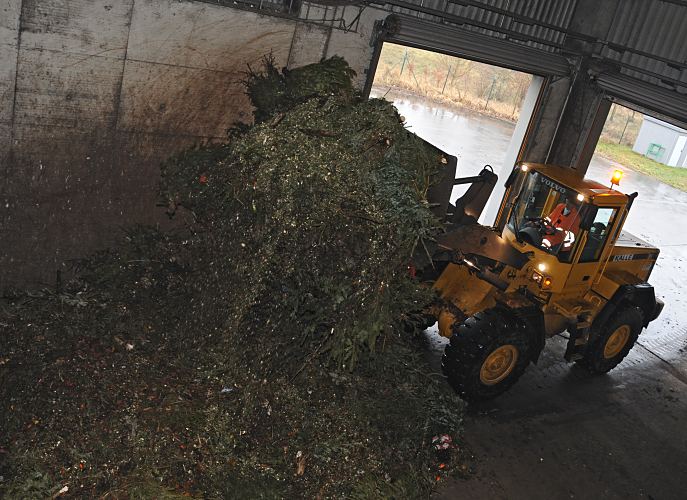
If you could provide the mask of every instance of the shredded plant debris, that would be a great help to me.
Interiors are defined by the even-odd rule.
[[[233,130],[226,144],[192,149],[163,164],[161,196],[170,215],[184,222],[185,228],[164,232],[152,227],[131,227],[118,245],[75,263],[75,276],[61,289],[9,294],[0,304],[0,494],[7,498],[67,497],[154,498],[424,498],[450,467],[449,445],[437,450],[435,436],[454,447],[459,435],[463,404],[427,364],[418,332],[424,325],[423,309],[435,298],[431,290],[419,285],[408,270],[411,257],[438,228],[425,197],[442,154],[406,130],[393,105],[381,100],[365,100],[353,90],[350,67],[340,58],[333,58],[312,66],[279,72],[268,58],[261,72],[250,71],[245,82],[256,109],[256,124]]]

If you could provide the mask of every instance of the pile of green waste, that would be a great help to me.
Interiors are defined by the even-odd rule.
[[[255,124],[234,129],[226,144],[192,149],[163,164],[161,194],[170,215],[182,222],[175,232],[140,226],[127,231],[120,243],[75,264],[75,277],[60,290],[16,293],[0,302],[0,497],[52,497],[174,498],[187,495],[205,498],[424,498],[448,469],[445,448],[438,457],[433,436],[455,443],[463,406],[425,361],[420,338],[421,312],[434,296],[410,275],[409,261],[438,227],[425,200],[431,177],[443,158],[405,128],[395,108],[381,100],[365,100],[353,90],[351,70],[341,58],[281,73],[267,60],[262,71],[249,73],[246,84],[255,108]],[[454,452],[453,469],[461,456]]]

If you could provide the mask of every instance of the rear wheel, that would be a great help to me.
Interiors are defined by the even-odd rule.
[[[496,308],[477,313],[458,326],[454,326],[453,333],[442,357],[442,369],[450,384],[459,395],[467,400],[474,401],[490,399],[504,392],[513,385],[524,372],[529,363],[529,336],[524,324],[511,317],[506,311]]]
[[[643,313],[638,307],[626,307],[616,312],[599,330],[595,338],[589,346],[583,358],[579,363],[593,373],[605,373],[616,367],[627,355],[634,345],[643,327]]]

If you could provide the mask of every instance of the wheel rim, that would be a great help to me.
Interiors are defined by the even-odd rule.
[[[607,359],[613,358],[619,354],[625,346],[630,336],[630,329],[629,325],[622,325],[615,330],[609,337],[604,348],[604,358]]]
[[[484,361],[480,370],[480,381],[486,385],[494,385],[505,379],[513,370],[517,362],[519,353],[515,346],[510,344],[497,347]]]

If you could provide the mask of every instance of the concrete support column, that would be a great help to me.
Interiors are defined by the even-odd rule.
[[[550,147],[545,158],[545,162],[569,167],[577,171],[581,177],[585,174],[604,125],[610,108],[610,101],[604,97],[603,93],[589,78],[586,65],[583,61],[582,67],[578,69],[577,74],[572,83],[560,121],[554,133]]]
[[[540,98],[540,105],[532,120],[527,142],[522,151],[519,159],[524,161],[555,164],[576,170],[580,176],[584,176],[605,123],[611,103],[589,78],[584,65],[573,76],[548,81]]]
[[[549,77],[544,83],[539,96],[539,102],[531,118],[523,146],[520,151],[518,160],[536,163],[544,163],[549,153],[564,112],[571,90],[572,77]]]
[[[571,61],[573,68],[570,77],[548,79],[540,98],[540,103],[531,123],[526,142],[521,152],[520,160],[556,164],[574,169],[581,177],[585,174],[607,117],[611,104],[589,76],[589,69],[595,69],[593,56],[601,49],[597,41],[606,39],[620,4],[617,0],[602,2],[594,0],[579,0],[570,23],[570,33],[565,44],[570,53],[583,54],[577,60]]]

